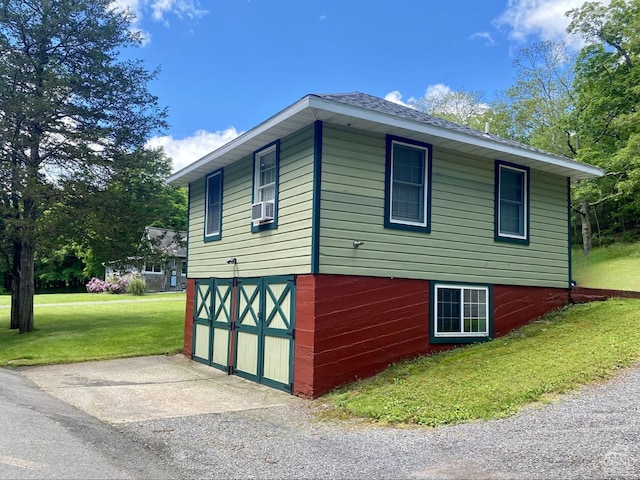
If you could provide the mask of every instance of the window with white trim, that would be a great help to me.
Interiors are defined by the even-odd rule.
[[[205,230],[204,235],[205,241],[219,240],[221,238],[222,216],[222,199],[223,177],[222,170],[213,173],[206,178],[206,186],[205,225]]]
[[[158,274],[163,273],[163,266],[160,264],[145,264],[143,268],[143,272],[146,273],[154,273]]]
[[[489,288],[484,286],[452,285],[435,285],[434,292],[434,337],[488,337],[490,320],[489,311]]]
[[[428,232],[429,227],[431,146],[424,143],[389,135],[387,139],[386,206],[385,227],[414,229]]]
[[[279,171],[279,160],[280,142],[278,141],[254,152],[253,204],[263,202],[271,202],[274,204],[273,209],[273,219],[262,223],[258,226],[253,225],[252,229],[273,228],[277,227],[277,202]]]
[[[528,242],[529,190],[529,170],[525,167],[521,167],[501,162],[496,162],[496,239],[501,239],[509,241]]]
[[[275,200],[276,170],[277,166],[276,161],[276,149],[274,145],[267,151],[256,154],[255,163],[255,183],[254,202],[271,201]]]

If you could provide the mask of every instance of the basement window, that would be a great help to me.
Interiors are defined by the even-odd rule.
[[[491,288],[487,286],[461,285],[450,284],[434,284],[432,288],[431,302],[432,308],[431,336],[434,343],[462,343],[487,339],[491,334],[492,328],[491,307]]]

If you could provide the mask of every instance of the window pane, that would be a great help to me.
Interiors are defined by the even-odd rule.
[[[488,333],[487,328],[487,314],[486,291],[485,289],[464,288],[464,317],[463,322],[464,328],[463,333],[480,333],[484,334]]]
[[[393,152],[393,176],[394,180],[416,184],[422,184],[424,180],[424,150],[412,148],[402,145],[395,144]]]
[[[502,202],[500,209],[500,231],[503,233],[509,233],[522,236],[524,233],[524,204],[519,205]]]
[[[264,187],[260,187],[258,190],[258,196],[257,201],[263,201],[274,200],[275,198],[275,186],[276,185],[272,184],[270,186]]]
[[[261,156],[260,161],[259,186],[267,185],[275,182],[276,172],[276,151],[274,150]]]
[[[207,183],[207,202],[205,234],[208,235],[214,235],[220,233],[221,213],[221,174],[215,174],[208,178]]]
[[[519,203],[524,203],[524,172],[512,170],[505,168],[501,168],[501,197],[503,200],[507,200]]]
[[[437,308],[438,312],[437,319],[437,331],[440,333],[447,333],[460,332],[461,328],[460,321],[460,289],[453,289],[437,288]]]
[[[420,222],[424,222],[424,192],[422,188],[409,185],[394,183],[392,193],[392,218]]]

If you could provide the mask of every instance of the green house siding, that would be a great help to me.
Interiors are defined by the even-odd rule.
[[[190,185],[191,199],[189,217],[189,245],[188,274],[190,278],[210,278],[248,277],[285,274],[302,274],[310,272],[311,254],[312,194],[313,176],[313,125],[281,140],[278,209],[278,228],[251,233],[251,215],[253,156],[248,156],[224,169],[222,232],[222,239],[204,243],[204,207],[205,185],[204,179]],[[237,264],[226,264],[228,258],[237,258]]]
[[[433,148],[431,233],[426,233],[384,228],[385,136],[325,124],[323,142],[319,265],[320,273],[429,279],[444,281],[555,287],[568,286],[567,211],[567,184],[565,178],[531,170],[530,245],[500,243],[494,241],[494,159],[481,158]],[[363,241],[364,245],[358,248],[353,247],[353,240]]]

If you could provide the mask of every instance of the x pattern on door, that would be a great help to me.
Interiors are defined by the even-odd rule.
[[[210,279],[196,281],[196,296],[195,294],[193,357],[196,360],[226,371],[229,365],[229,354],[231,337],[233,281],[229,280],[221,280]]]
[[[295,292],[294,278],[289,276],[238,279],[235,289],[235,313],[232,308],[233,284],[230,280],[197,280],[194,316],[194,359],[222,369],[227,369],[229,360],[229,348],[233,345],[231,371],[236,374],[285,391],[291,390],[293,372]]]

